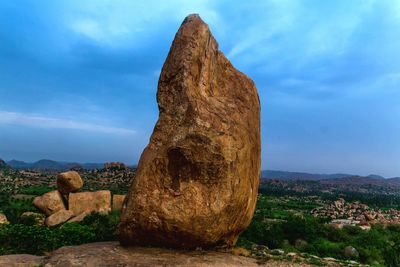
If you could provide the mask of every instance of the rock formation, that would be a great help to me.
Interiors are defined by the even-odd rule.
[[[67,221],[72,217],[74,216],[73,212],[69,210],[61,210],[55,213],[54,213],[48,217],[47,217],[45,221],[46,225],[50,227],[58,225]]]
[[[111,192],[108,190],[99,190],[101,191],[89,192],[85,192],[73,193],[69,194],[69,210],[73,211],[74,216],[80,215],[81,213],[86,212],[90,213],[91,212],[104,213],[106,214],[111,211]]]
[[[218,49],[218,45],[207,26],[198,15],[190,15],[185,19],[176,35],[160,76],[158,86],[157,98],[160,114],[149,143],[140,158],[136,177],[124,202],[119,230],[120,234],[120,242],[124,245],[152,245],[183,248],[230,246],[236,242],[238,236],[250,223],[255,208],[260,172],[260,106],[257,91],[253,81],[233,67],[223,54]]]
[[[60,210],[65,210],[65,207],[62,196],[59,191],[55,190],[50,192],[44,194],[44,195],[36,197],[33,201],[33,203],[37,208],[43,212],[48,216],[49,216],[56,212]]]
[[[74,171],[67,171],[69,172],[65,172],[58,174],[57,179],[57,186],[59,191],[63,194],[68,194],[72,192],[75,192],[82,188],[83,184],[83,181],[78,172]]]

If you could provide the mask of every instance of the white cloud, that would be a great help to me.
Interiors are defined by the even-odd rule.
[[[78,5],[70,4],[66,4],[68,7],[64,15],[64,22],[70,30],[76,33],[81,34],[99,43],[111,46],[121,46],[138,41],[141,35],[145,34],[149,28],[158,28],[160,24],[170,20],[181,21],[184,17],[190,13],[199,13],[210,23],[216,23],[218,19],[217,13],[211,8],[209,0],[193,1],[179,0],[162,2],[155,0],[138,1],[122,0],[117,1],[111,0],[91,0],[82,2]]]
[[[5,124],[20,125],[24,126],[45,128],[56,129],[68,129],[97,132],[104,133],[125,135],[130,134],[135,134],[136,132],[130,129],[116,127],[106,126],[95,124],[77,121],[50,117],[39,116],[34,114],[3,111],[0,111],[0,124]]]

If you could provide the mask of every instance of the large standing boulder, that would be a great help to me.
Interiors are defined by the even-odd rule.
[[[54,190],[54,191],[49,192],[42,195],[34,198],[33,203],[37,208],[43,212],[48,216],[60,210],[65,210],[65,207],[62,196],[58,190]]]
[[[94,192],[87,192],[71,193],[69,196],[69,210],[73,211],[74,216],[78,216],[84,212],[91,212],[104,213],[106,214],[111,211],[111,192],[108,190],[101,190]]]
[[[58,174],[57,179],[57,186],[59,191],[64,194],[69,194],[69,193],[78,191],[83,185],[83,181],[78,172],[74,171],[67,171],[69,172],[65,172]]]
[[[121,245],[151,245],[184,248],[223,246],[230,246],[235,243],[239,235],[250,223],[255,207],[260,175],[260,105],[256,87],[252,80],[235,68],[218,49],[218,45],[207,26],[198,15],[190,15],[185,19],[176,35],[160,76],[158,86],[157,98],[160,114],[149,143],[140,158],[135,179],[131,186],[122,210],[119,232]]]

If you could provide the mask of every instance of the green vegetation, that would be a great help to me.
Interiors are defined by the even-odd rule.
[[[92,214],[86,217],[82,222],[76,223],[66,223],[59,227],[51,228],[44,226],[18,224],[0,225],[0,255],[18,253],[38,254],[40,255],[63,246],[72,245],[77,245],[90,242],[117,240],[116,231],[119,218],[119,213],[114,212],[108,215]]]
[[[19,191],[20,194],[33,195],[37,196],[42,195],[46,193],[56,189],[55,187],[51,187],[40,185],[36,186],[28,186],[20,188]]]
[[[347,226],[342,229],[336,229],[326,224],[323,219],[311,217],[305,212],[315,207],[307,201],[303,201],[299,198],[295,201],[278,198],[261,196],[258,201],[256,213],[250,226],[241,236],[237,246],[249,247],[253,244],[265,245],[271,248],[280,248],[288,251],[311,254],[323,257],[333,257],[339,259],[351,259],[374,266],[400,266],[400,225],[392,225],[385,228],[381,225],[374,225],[370,231],[363,231],[359,227],[351,226]],[[346,246],[353,246],[359,253],[359,257],[346,258],[343,252]],[[302,240],[302,246],[299,245],[299,240]]]
[[[260,194],[252,223],[240,237],[237,245],[245,247],[250,249],[253,245],[265,245],[272,249],[278,248],[288,252],[305,253],[325,257],[331,257],[341,260],[353,260],[373,266],[400,266],[400,225],[392,225],[385,227],[381,225],[374,225],[368,232],[354,226],[347,226],[342,229],[333,228],[327,224],[327,219],[312,217],[309,211],[322,205],[325,201],[335,200],[339,197],[346,197],[349,201],[358,200],[359,194],[319,194],[315,196],[276,190],[269,192],[268,196]],[[75,245],[92,242],[117,240],[116,230],[120,214],[114,212],[107,215],[91,214],[80,223],[66,223],[58,227],[49,228],[45,226],[35,225],[35,221],[30,218],[21,218],[22,213],[28,211],[36,211],[29,196],[41,195],[55,189],[42,185],[20,187],[13,195],[9,192],[0,192],[0,212],[4,213],[11,223],[7,225],[0,225],[0,254],[27,253],[40,255],[66,245]],[[391,196],[381,196],[371,195],[371,199],[366,199],[366,195],[361,196],[362,201],[368,203],[375,201],[374,205],[381,208],[390,207],[397,205]],[[359,256],[346,257],[343,250],[348,246],[353,246],[358,252]],[[113,192],[126,193],[126,187],[112,185]],[[95,182],[89,189],[98,188]],[[317,258],[309,258],[319,264]]]

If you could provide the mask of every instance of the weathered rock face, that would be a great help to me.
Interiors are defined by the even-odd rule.
[[[69,194],[69,210],[73,211],[74,217],[84,212],[89,212],[107,213],[111,211],[111,192],[108,190],[102,190],[94,192],[87,192],[73,193]]]
[[[65,222],[70,219],[73,215],[72,211],[68,210],[61,210],[47,217],[45,221],[46,225],[50,227],[58,225]]]
[[[128,194],[122,210],[120,226],[120,242],[124,245],[134,244],[189,248],[234,245],[238,236],[249,224],[254,212],[260,173],[260,105],[256,88],[252,80],[234,68],[218,49],[218,45],[207,26],[198,15],[190,15],[185,19],[176,35],[159,79],[157,98],[160,114],[149,143],[142,155],[138,165],[137,174]]]
[[[57,179],[57,186],[59,191],[64,194],[69,194],[69,193],[78,191],[83,185],[83,181],[80,176],[78,172],[74,171],[67,171],[69,172],[65,172],[58,174]]]
[[[121,210],[122,208],[123,203],[126,196],[125,195],[121,195],[115,194],[113,196],[112,206],[112,210]]]
[[[66,208],[65,207],[62,196],[59,191],[55,190],[50,192],[49,192],[37,197],[32,201],[34,205],[48,216],[60,210],[64,210]]]

